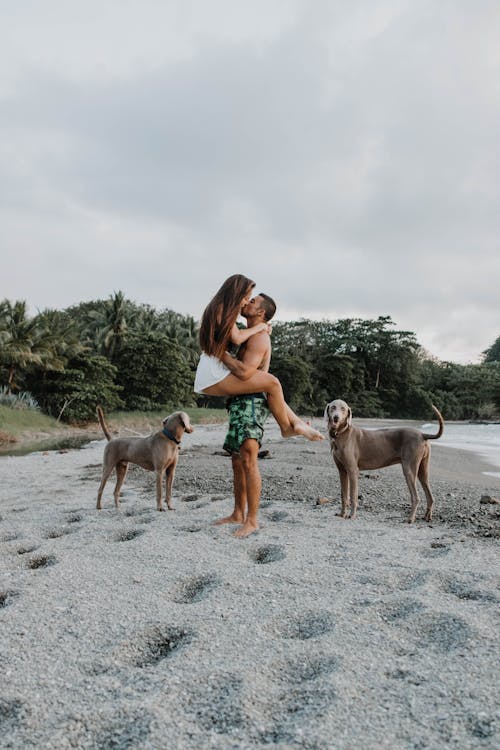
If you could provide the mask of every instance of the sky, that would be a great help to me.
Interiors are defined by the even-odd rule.
[[[412,331],[428,353],[442,360],[475,363],[500,333],[500,4],[493,0],[201,0],[0,0],[0,299],[27,300],[31,313],[107,297],[120,289],[130,300],[199,317],[227,275],[243,273],[278,302],[277,320],[391,316],[398,329]]]

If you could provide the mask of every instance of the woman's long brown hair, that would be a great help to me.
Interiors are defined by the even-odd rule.
[[[204,311],[200,326],[200,341],[201,349],[207,354],[221,359],[227,348],[231,331],[240,313],[242,300],[255,286],[255,282],[239,273],[231,276],[225,281]]]

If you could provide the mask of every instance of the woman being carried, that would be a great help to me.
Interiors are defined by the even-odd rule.
[[[241,310],[250,300],[255,283],[241,274],[237,274],[228,278],[208,305],[203,314],[200,329],[200,341],[202,352],[196,375],[194,388],[196,392],[211,396],[232,396],[262,392],[267,393],[269,408],[278,423],[284,438],[300,434],[312,441],[325,439],[320,433],[298,417],[285,402],[281,385],[278,379],[269,373],[258,370],[249,377],[234,375],[229,368],[232,358],[227,349],[230,343],[240,345],[257,333],[270,330],[269,323],[261,323],[246,329],[239,329],[236,322]]]

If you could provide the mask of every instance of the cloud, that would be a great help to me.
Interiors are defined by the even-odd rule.
[[[42,21],[36,4],[12,12],[13,30],[26,29],[20,54],[12,41],[7,45],[16,77],[0,76],[2,132],[0,159],[5,199],[0,210],[1,253],[22,252],[36,270],[31,278],[13,266],[4,278],[5,295],[26,298],[33,304],[59,306],[123,289],[131,298],[199,315],[211,295],[230,272],[245,272],[276,298],[285,314],[341,317],[391,315],[400,326],[414,330],[422,343],[443,358],[473,359],[498,336],[499,212],[500,55],[494,31],[500,24],[500,11],[495,3],[444,2],[439,5],[389,0],[348,5],[328,2],[263,3],[258,6],[223,1],[214,4],[148,3],[107,4],[102,21],[96,28],[91,3],[71,22],[64,4],[48,3],[59,22]],[[32,31],[35,21],[41,21],[43,44]]]

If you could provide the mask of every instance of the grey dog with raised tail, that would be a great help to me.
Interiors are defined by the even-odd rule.
[[[101,509],[101,499],[106,482],[115,467],[117,479],[114,491],[114,498],[116,509],[120,506],[120,491],[126,476],[129,462],[136,464],[149,471],[156,471],[156,495],[157,511],[167,510],[162,502],[162,489],[163,479],[166,474],[166,503],[169,510],[174,510],[171,501],[172,487],[179,454],[180,443],[184,432],[191,433],[193,429],[190,423],[189,417],[185,412],[179,411],[172,414],[163,420],[163,429],[147,437],[126,437],[113,439],[106,425],[101,407],[97,407],[97,412],[100,423],[108,442],[104,451],[102,477],[97,499],[97,509]]]
[[[358,506],[358,482],[359,470],[377,469],[400,463],[410,492],[411,500],[411,509],[408,523],[414,523],[419,499],[416,486],[417,476],[424,491],[427,501],[425,520],[431,522],[434,502],[428,479],[429,473],[430,447],[427,441],[440,438],[443,433],[444,421],[437,407],[431,406],[439,419],[439,431],[435,434],[428,434],[414,428],[389,428],[370,430],[361,429],[352,425],[352,411],[346,402],[338,399],[327,404],[324,415],[327,425],[332,455],[340,475],[342,502],[340,517],[346,518],[351,507],[350,517],[355,519]]]

